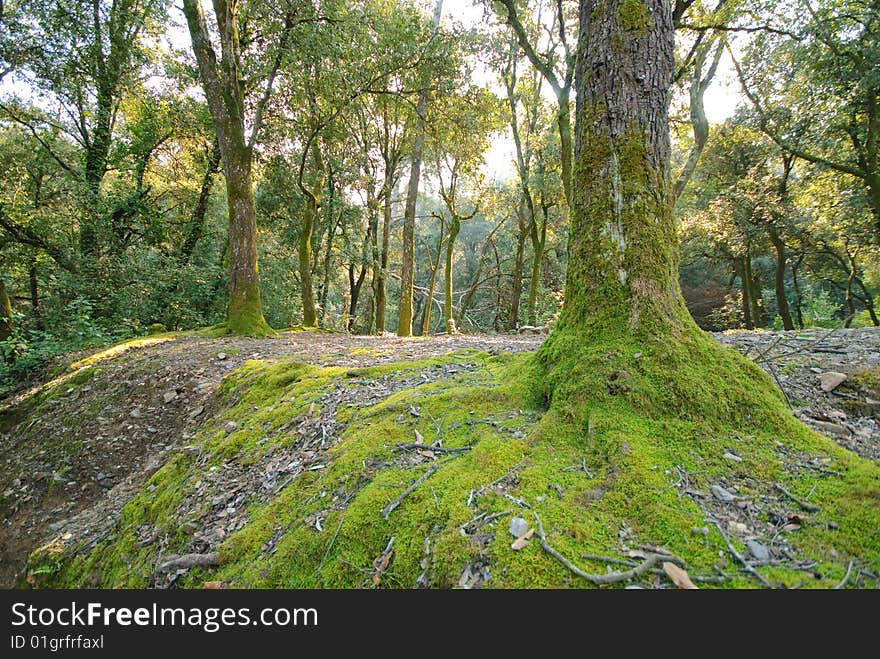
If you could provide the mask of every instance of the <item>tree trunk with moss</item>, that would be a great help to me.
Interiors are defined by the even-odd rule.
[[[5,281],[0,280],[0,341],[5,341],[11,336],[14,329],[12,317],[12,308]]]
[[[256,113],[249,140],[245,132],[245,108],[240,63],[240,47],[236,16],[237,2],[214,2],[222,57],[219,62],[211,41],[209,27],[199,0],[184,0],[183,9],[187,22],[202,84],[217,136],[225,178],[229,212],[230,284],[226,329],[229,333],[245,335],[264,335],[272,332],[262,314],[258,268],[256,214],[253,193],[252,168],[253,143],[259,131],[261,112]],[[266,91],[271,89],[271,76]]]

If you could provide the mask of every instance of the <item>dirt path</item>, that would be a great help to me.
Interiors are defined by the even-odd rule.
[[[123,353],[111,349],[74,377],[95,374],[84,386],[59,387],[60,394],[43,402],[38,414],[16,419],[16,405],[26,400],[27,392],[2,402],[0,420],[0,584],[10,583],[32,549],[70,526],[65,522],[76,515],[79,527],[103,528],[171,453],[186,445],[211,411],[213,396],[224,376],[248,360],[289,358],[319,366],[341,366],[350,368],[435,357],[463,351],[534,351],[544,336],[448,336],[409,339],[301,332],[285,333],[274,339],[210,338],[191,336],[150,342]],[[818,375],[830,371],[852,374],[867,367],[880,367],[880,333],[874,330],[847,330],[828,335],[827,331],[791,333],[745,332],[717,335],[718,340],[754,358],[778,379],[799,417],[844,446],[874,460],[880,459],[879,405],[871,407],[871,392],[847,390],[844,385],[833,392],[821,391]],[[101,540],[101,532],[95,534],[94,542]],[[852,407],[853,400],[866,404]]]

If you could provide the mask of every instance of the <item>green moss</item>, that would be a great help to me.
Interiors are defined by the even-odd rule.
[[[654,21],[650,10],[644,0],[622,0],[619,6],[617,14],[618,24],[625,30],[639,37],[645,36],[649,30],[653,27]]]
[[[92,551],[65,544],[60,551],[35,553],[31,562],[37,586],[144,587],[161,556],[185,552],[206,508],[183,520],[177,512],[209,468],[227,463],[258,468],[275,451],[296,447],[297,437],[284,429],[320,412],[324,394],[340,386],[368,386],[378,379],[410,383],[375,403],[337,407],[336,418],[344,425],[337,442],[319,457],[324,469],[302,472],[271,497],[249,502],[247,523],[220,546],[222,565],[218,569],[192,571],[177,582],[184,587],[199,587],[204,580],[219,580],[233,587],[414,587],[420,583],[442,588],[458,586],[467,565],[484,566],[491,575],[486,587],[587,587],[532,541],[523,551],[513,551],[507,526],[511,516],[541,517],[550,545],[588,571],[605,572],[606,564],[581,558],[582,554],[620,556],[620,546],[660,545],[684,559],[692,576],[712,575],[727,547],[713,527],[707,537],[691,530],[710,525],[696,500],[684,494],[678,481],[686,474],[689,488],[706,491],[721,478],[739,483],[741,496],[769,498],[777,481],[796,495],[822,505],[789,540],[800,558],[817,563],[818,579],[783,566],[759,568],[773,584],[827,587],[840,582],[850,557],[877,570],[880,565],[880,470],[798,424],[785,410],[780,396],[757,367],[702,334],[682,334],[677,342],[594,328],[594,332],[553,334],[539,356],[460,353],[436,359],[351,370],[317,367],[290,361],[248,361],[224,380],[217,395],[215,416],[191,442],[194,448],[173,457],[126,507],[112,534]],[[842,476],[798,469],[791,455],[825,455]],[[471,447],[461,453],[425,455],[395,449],[420,437],[449,449]],[[459,363],[475,365],[441,381],[416,384],[420,371]],[[728,587],[755,586],[727,557]],[[394,553],[386,571],[377,574],[373,565],[394,536]],[[436,471],[409,493],[389,515],[381,512],[407,488],[435,467]],[[155,529],[165,543],[140,547],[139,531]],[[721,456],[733,449],[743,460],[734,464]],[[479,520],[500,514],[482,527]]]
[[[248,286],[242,286],[231,295],[227,314],[227,321],[222,327],[222,332],[229,335],[259,337],[275,336],[276,332],[268,325],[262,313],[260,297],[259,285],[256,281]]]

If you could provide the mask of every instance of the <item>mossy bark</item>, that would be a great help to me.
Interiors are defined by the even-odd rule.
[[[253,126],[250,141],[245,134],[243,85],[240,67],[240,48],[235,3],[215,5],[223,59],[219,63],[210,39],[210,31],[199,0],[184,0],[183,7],[198,65],[200,77],[216,132],[226,185],[229,214],[229,246],[230,286],[226,328],[229,333],[244,335],[264,335],[273,333],[262,314],[258,268],[256,216],[253,193],[252,172],[252,149],[258,126]]]
[[[646,413],[676,409],[686,414],[706,411],[714,402],[683,380],[692,376],[681,373],[678,357],[692,353],[694,359],[705,361],[708,369],[722,349],[706,339],[687,311],[678,283],[679,252],[671,182],[668,100],[674,61],[672,7],[661,0],[581,0],[577,73],[577,95],[574,182],[565,301],[559,320],[537,355],[543,397],[556,401],[576,402],[575,410],[589,399],[625,395]],[[724,392],[724,382],[718,381],[719,391]]]
[[[12,308],[5,281],[0,280],[0,341],[6,341],[12,334],[14,327],[12,319]]]

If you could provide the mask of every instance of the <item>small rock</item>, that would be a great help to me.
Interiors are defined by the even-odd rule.
[[[642,353],[641,352],[636,352],[633,356],[635,359],[639,359],[642,355]]]
[[[730,521],[729,520],[728,524],[730,531],[739,535],[742,535],[748,532],[748,526],[740,522]]]
[[[226,353],[222,352],[221,352],[216,355],[216,359],[220,361],[227,359],[227,357]]]
[[[513,517],[509,523],[509,532],[513,537],[518,538],[525,534],[528,530],[528,522],[524,519],[520,517]]]
[[[749,551],[756,560],[763,561],[770,559],[770,553],[766,546],[755,540],[748,540],[746,544]]]
[[[133,418],[141,418],[142,414],[142,412],[140,408],[139,407],[135,407],[130,411],[129,415]]]
[[[815,428],[815,429],[824,434],[831,434],[839,436],[847,437],[851,434],[848,429],[840,424],[818,420],[811,419],[811,423]]]
[[[227,433],[231,433],[237,430],[239,426],[238,426],[237,422],[233,421],[229,421],[225,424],[224,428],[226,432]]]
[[[847,375],[842,373],[830,371],[820,374],[818,378],[820,382],[820,387],[823,392],[829,393],[835,389],[847,379]]]
[[[709,530],[707,526],[701,527],[692,527],[692,533],[695,535],[702,535],[707,537],[709,534]]]
[[[711,485],[710,488],[711,491],[716,498],[724,502],[731,502],[735,500],[735,496],[722,487],[718,485]]]
[[[159,432],[160,431],[156,428],[151,426],[148,426],[146,430],[147,430],[147,432],[151,434],[155,434]]]
[[[739,456],[733,453],[729,452],[725,452],[723,455],[723,459],[724,458],[731,461],[738,462],[742,462],[742,458]]]
[[[169,390],[163,394],[163,400],[166,404],[171,402],[179,396],[175,390]]]

